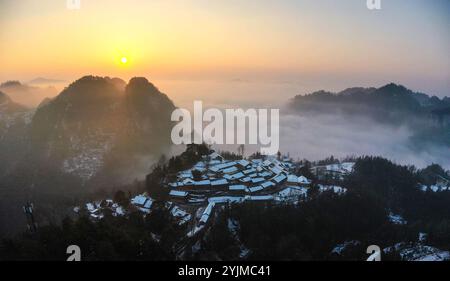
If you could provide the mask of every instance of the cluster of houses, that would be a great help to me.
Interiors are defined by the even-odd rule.
[[[154,201],[148,194],[144,192],[135,196],[130,199],[130,204],[125,208],[111,199],[100,200],[100,201],[89,202],[85,204],[83,209],[88,212],[91,218],[97,220],[103,218],[106,210],[111,212],[112,216],[123,216],[127,214],[130,210],[135,210],[139,211],[145,215],[150,214]],[[165,205],[170,212],[173,217],[177,220],[179,225],[183,225],[191,220],[191,214],[185,210],[181,207],[177,205],[172,202],[168,201]],[[73,209],[75,213],[80,213],[81,207],[78,206]]]
[[[311,181],[303,176],[294,174],[295,166],[288,158],[279,159],[269,156],[259,159],[226,160],[219,154],[215,152],[205,156],[191,168],[178,173],[175,181],[168,183],[169,195],[174,202],[180,206],[197,206],[195,217],[196,224],[187,235],[192,236],[199,232],[208,222],[217,204],[240,203],[247,201],[273,201],[295,203],[305,197]]]
[[[438,192],[446,191],[450,191],[450,180],[447,178],[440,175],[436,175],[437,178],[435,184],[429,185],[419,184],[419,189],[420,189],[425,192],[427,191]]]
[[[341,162],[343,163],[338,163],[325,165],[321,165],[315,166],[311,168],[311,172],[320,180],[331,179],[337,180],[341,180],[345,177],[343,176],[350,174],[353,170],[355,162]]]
[[[311,182],[306,177],[294,175],[292,172],[294,165],[290,160],[286,159],[280,160],[274,157],[265,157],[264,159],[238,160],[225,160],[222,156],[215,152],[205,156],[190,169],[179,172],[177,176],[177,180],[166,185],[170,188],[169,195],[175,200],[182,201],[192,204],[201,204],[207,202],[221,203],[230,202],[241,202],[244,200],[272,200],[276,198],[276,193],[287,188],[289,188],[281,194],[287,195],[294,189],[304,190],[309,187]]]
[[[310,180],[301,175],[296,175],[297,165],[286,157],[280,159],[276,157],[266,156],[264,158],[254,159],[226,160],[218,153],[214,152],[205,156],[191,168],[177,173],[176,180],[166,184],[170,199],[165,205],[180,225],[191,222],[188,228],[187,236],[192,237],[205,227],[213,214],[216,206],[231,203],[241,203],[245,201],[271,201],[291,204],[295,204],[307,197],[307,192],[311,184]],[[109,199],[97,202],[87,203],[85,207],[93,219],[102,219],[104,209],[109,209],[114,216],[126,215],[127,211],[117,203]],[[154,201],[148,194],[144,193],[131,198],[128,208],[137,209],[145,215],[150,213]],[[326,171],[342,174],[351,172],[353,163],[343,163],[324,166]],[[336,193],[345,193],[347,189],[337,186],[318,185],[321,192],[330,190]]]
[[[100,219],[104,217],[105,211],[106,210],[110,211],[113,216],[120,216],[125,215],[125,209],[117,203],[116,203],[111,199],[107,199],[105,200],[90,202],[86,203],[84,207],[84,208],[89,214],[91,218],[96,219]],[[75,213],[80,213],[81,209],[83,209],[78,206],[77,206],[73,209]]]

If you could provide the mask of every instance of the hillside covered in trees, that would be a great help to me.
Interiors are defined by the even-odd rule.
[[[414,260],[446,255],[450,249],[450,191],[446,187],[439,190],[423,187],[441,185],[450,178],[449,174],[436,164],[420,171],[413,167],[400,166],[380,157],[362,157],[357,159],[352,172],[343,179],[319,179],[310,174],[313,182],[306,199],[295,204],[271,202],[245,202],[238,204],[225,204],[215,212],[209,228],[197,239],[186,240],[184,234],[188,225],[179,225],[170,214],[166,202],[167,196],[161,185],[163,177],[195,163],[201,155],[209,153],[206,146],[192,146],[185,152],[159,165],[148,175],[145,189],[155,200],[152,210],[147,216],[130,208],[131,194],[121,191],[117,193],[114,199],[131,212],[126,216],[117,217],[107,214],[99,221],[92,221],[86,213],[81,212],[78,217],[64,219],[62,223],[43,226],[34,234],[27,233],[2,241],[1,259],[65,259],[65,247],[72,244],[81,245],[83,260],[172,260],[177,258],[177,250],[182,242],[189,245],[183,259],[190,260],[363,260],[367,258],[366,249],[368,245],[379,245],[383,250],[382,260]],[[320,192],[320,186],[326,180],[329,184],[337,183],[346,188],[347,192],[337,194],[332,191]],[[339,160],[329,158],[326,162]],[[305,161],[305,167],[311,164]]]

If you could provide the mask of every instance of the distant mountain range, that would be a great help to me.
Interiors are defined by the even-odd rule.
[[[52,86],[47,86],[41,87],[33,86],[16,81],[8,81],[0,84],[0,91],[6,94],[13,100],[16,102],[31,108],[36,107],[44,98],[48,97],[52,97],[56,96],[58,92],[56,88]]]
[[[431,118],[435,121],[444,125],[450,125],[449,113],[450,107],[450,98],[446,97],[441,99],[435,96],[431,97],[425,94],[412,91],[403,86],[392,83],[379,88],[349,88],[338,93],[334,93],[325,91],[318,91],[310,94],[297,96],[289,103],[289,108],[300,114],[318,113],[327,114],[335,114],[362,115],[374,118],[375,120],[394,123],[402,122],[412,117],[417,118]]]
[[[120,182],[120,177],[127,174],[134,175],[140,163],[146,157],[158,158],[170,145],[171,113],[175,107],[171,100],[145,78],[133,78],[127,83],[118,78],[86,76],[74,82],[53,99],[44,99],[35,111],[27,111],[30,118],[22,130],[4,134],[6,139],[14,137],[25,140],[24,146],[20,148],[22,159],[16,159],[17,169],[3,167],[1,171],[7,175],[28,173],[33,174],[37,170],[56,171],[71,175],[85,183],[93,180],[108,183]],[[26,108],[13,103],[6,95],[2,94],[10,112],[26,111]],[[10,151],[13,156],[17,153],[5,146],[5,151]],[[34,184],[31,176],[29,184]]]
[[[328,115],[334,118],[341,117],[348,122],[365,122],[368,131],[370,131],[371,123],[397,128],[403,127],[408,130],[409,135],[408,147],[414,151],[421,152],[434,153],[436,145],[445,149],[450,146],[450,97],[440,98],[412,91],[403,86],[392,83],[378,88],[349,88],[338,93],[319,91],[310,94],[295,96],[288,104],[288,110],[292,113],[313,118]]]
[[[42,77],[38,77],[38,78],[33,79],[28,82],[28,84],[50,84],[61,83],[65,82],[64,80],[52,79]]]

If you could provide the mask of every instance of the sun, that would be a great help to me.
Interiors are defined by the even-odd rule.
[[[125,57],[123,57],[122,56],[121,61],[122,64],[126,64],[128,61],[129,60]]]

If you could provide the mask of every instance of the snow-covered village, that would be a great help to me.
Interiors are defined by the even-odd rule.
[[[308,201],[310,189],[315,189],[319,193],[329,192],[339,196],[347,193],[347,188],[343,185],[345,177],[353,172],[355,163],[351,161],[336,161],[330,164],[318,163],[308,167],[309,175],[313,175],[315,180],[308,178],[300,172],[304,166],[303,161],[295,161],[289,157],[279,154],[275,156],[262,156],[234,159],[227,159],[215,151],[211,151],[192,164],[188,169],[182,169],[170,176],[165,177],[162,186],[166,195],[164,203],[165,207],[178,225],[184,227],[185,231],[184,236],[180,238],[176,251],[178,258],[182,258],[188,246],[192,251],[199,250],[202,239],[217,218],[219,213],[227,206],[249,202],[260,204],[268,203],[280,205],[296,205]],[[146,191],[142,193],[131,195],[128,204],[122,204],[111,199],[96,200],[74,208],[75,213],[87,213],[93,222],[104,218],[106,210],[116,217],[125,216],[133,212],[140,212],[144,217],[152,213],[156,200],[150,192]],[[402,259],[415,260],[445,260],[450,258],[450,253],[425,245],[424,241],[425,233],[421,233],[418,241],[412,244],[404,243],[397,243],[394,247],[398,248]],[[251,253],[240,240],[238,235],[239,223],[228,218],[228,230],[235,238],[240,250],[239,258],[245,258]],[[337,245],[331,250],[330,255],[340,255],[346,248],[359,246],[359,241],[351,240]],[[419,184],[418,189],[424,191],[439,192],[448,189],[448,182],[439,182],[438,184],[429,186]],[[396,214],[390,211],[387,218],[392,225],[404,225],[408,223],[400,214]],[[159,241],[160,237],[150,232],[151,237]],[[386,255],[392,248],[388,247],[383,250]]]
[[[270,201],[281,204],[296,204],[307,199],[308,191],[311,185],[311,180],[300,174],[294,174],[300,165],[288,157],[264,156],[260,158],[233,160],[227,160],[218,153],[214,151],[208,155],[202,156],[202,160],[194,164],[191,168],[178,172],[175,181],[166,182],[163,187],[167,189],[170,200],[166,202],[166,206],[177,220],[180,225],[189,224],[187,236],[194,236],[207,226],[215,210],[229,204],[237,204],[246,201],[265,202]],[[106,199],[87,203],[84,206],[92,219],[102,219],[104,210],[109,209],[115,217],[126,215],[127,211],[124,207],[110,199]],[[338,180],[352,171],[353,162],[344,162],[339,164],[333,164],[314,167],[310,170],[320,177],[331,176]],[[154,200],[148,193],[144,193],[133,196],[130,201],[132,208],[137,209],[145,215],[151,212]],[[331,191],[337,194],[342,194],[346,192],[346,188],[335,185],[318,184],[319,192]],[[77,206],[73,210],[78,213],[82,207]]]

